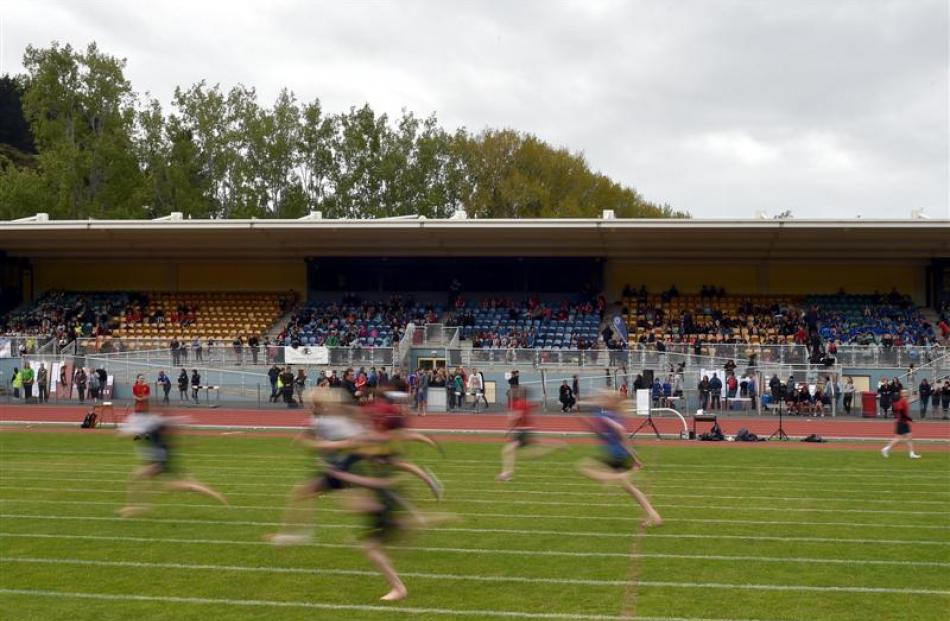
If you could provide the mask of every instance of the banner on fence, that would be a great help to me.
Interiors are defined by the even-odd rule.
[[[329,364],[329,351],[328,347],[302,346],[297,348],[289,347],[284,347],[284,361],[289,364],[300,364],[323,365]]]

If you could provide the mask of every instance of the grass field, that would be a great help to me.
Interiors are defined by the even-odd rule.
[[[514,481],[497,483],[497,443],[447,443],[445,458],[420,447],[413,458],[432,467],[446,484],[447,498],[438,506],[418,485],[412,495],[425,509],[455,512],[461,520],[407,536],[393,555],[411,593],[407,601],[386,605],[377,600],[388,589],[358,549],[362,520],[346,513],[333,497],[320,500],[314,542],[310,546],[276,549],[261,539],[276,528],[290,486],[311,472],[310,461],[285,438],[232,435],[181,437],[182,466],[228,495],[234,506],[225,509],[200,496],[163,494],[147,518],[118,519],[127,474],[137,463],[131,442],[105,433],[11,433],[0,433],[0,618],[5,620],[202,619],[336,619],[381,621],[391,619],[580,619],[943,620],[950,618],[950,452],[925,450],[924,460],[909,461],[902,447],[887,461],[877,452],[820,447],[812,451],[763,447],[640,445],[647,468],[639,480],[667,522],[643,535],[639,526],[640,510],[620,491],[599,486],[576,475],[572,464],[595,449],[585,445],[520,466]]]

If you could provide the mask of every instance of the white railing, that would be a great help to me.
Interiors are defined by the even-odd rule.
[[[97,350],[95,340],[78,340],[75,355],[156,365],[169,369],[200,367],[204,368],[261,367],[285,363],[285,346],[272,346],[252,348],[244,345],[238,348],[232,345],[213,346],[210,351],[203,345],[202,350],[196,350],[189,343],[176,354],[168,348],[158,348],[132,349],[123,351]],[[395,349],[384,347],[352,347],[327,347],[329,365],[309,364],[297,364],[293,366],[331,366],[336,367],[359,366],[393,366]]]

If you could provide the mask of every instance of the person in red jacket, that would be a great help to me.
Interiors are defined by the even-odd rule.
[[[892,404],[892,408],[896,419],[896,434],[892,439],[881,451],[883,457],[887,458],[891,449],[902,440],[907,442],[910,459],[917,459],[922,457],[914,451],[912,439],[911,426],[911,418],[909,412],[909,405],[908,401],[909,391],[901,390],[899,399]]]

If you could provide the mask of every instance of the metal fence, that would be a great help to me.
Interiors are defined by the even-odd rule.
[[[0,335],[0,352],[4,352],[0,356],[5,357],[18,357],[24,354],[34,354],[56,346],[56,340],[47,336],[21,335]]]
[[[136,349],[123,351],[97,350],[95,340],[77,340],[74,356],[93,356],[99,359],[108,360],[137,362],[175,368],[197,366],[207,368],[250,367],[261,367],[285,363],[284,346],[251,347],[216,347],[197,350],[189,345],[174,353],[169,349]],[[394,349],[385,347],[333,347],[327,348],[329,355],[329,366],[392,366],[394,362]],[[326,365],[299,363],[294,366],[328,366]]]
[[[751,346],[736,344],[713,344],[697,348],[685,345],[673,345],[660,350],[653,346],[639,346],[622,350],[591,349],[587,350],[491,348],[448,348],[447,358],[451,365],[472,365],[488,367],[509,366],[527,366],[535,368],[558,367],[572,368],[601,367],[666,369],[684,364],[706,364],[710,366],[720,366],[730,359],[740,367],[750,366],[754,360],[755,365],[810,365],[810,356],[807,348],[800,345]],[[912,364],[919,367],[941,359],[940,368],[950,368],[947,347],[913,347],[885,348],[878,346],[855,346],[841,346],[835,356],[837,365],[864,368],[907,368]]]

